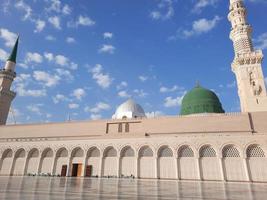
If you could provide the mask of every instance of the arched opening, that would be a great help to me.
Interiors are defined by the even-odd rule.
[[[100,159],[100,151],[97,147],[93,147],[91,148],[90,148],[87,154],[87,164],[85,172],[85,176],[89,177],[94,176],[100,176],[99,172],[100,168],[99,169],[100,165],[99,167]]]
[[[82,176],[83,165],[84,157],[84,153],[83,148],[82,150],[79,146],[78,148],[76,148],[72,151],[71,156],[71,176],[75,177],[79,177]]]
[[[151,148],[148,146],[143,146],[139,151],[138,157],[139,161],[139,177],[142,178],[156,178],[155,174],[156,174],[155,162],[156,162],[153,156],[153,152]]]
[[[11,149],[7,149],[3,152],[0,165],[0,174],[3,175],[9,175],[10,173],[11,165],[12,167],[13,151]]]
[[[105,149],[103,156],[103,175],[106,176],[117,176],[118,174],[118,161],[117,152],[115,148],[113,147],[109,147]]]
[[[120,163],[120,167],[121,170],[120,175],[123,176],[130,176],[135,174],[136,162],[135,158],[135,154],[133,148],[129,146],[125,147],[121,150]]]
[[[225,176],[227,181],[245,181],[246,179],[246,175],[244,165],[244,163],[241,157],[240,158],[240,153],[237,148],[233,145],[228,145],[224,147],[222,151],[223,161],[223,167],[225,172]]]
[[[194,153],[191,147],[184,145],[178,149],[179,168],[179,174],[180,179],[188,180],[193,179],[198,179],[198,172],[196,163],[196,159],[194,157]]]
[[[251,145],[246,149],[247,160],[248,168],[251,178],[251,180],[256,182],[259,181],[267,181],[267,172],[266,168],[267,164],[267,160],[265,154],[263,150],[259,145],[255,144]]]
[[[53,159],[53,152],[51,148],[49,148],[45,149],[42,153],[40,163],[40,171],[38,171],[42,174],[51,174]]]
[[[173,151],[167,146],[164,146],[160,148],[158,152],[158,164],[159,178],[168,178],[175,179],[176,177],[176,169],[175,164],[176,160],[173,155]]]
[[[206,145],[201,147],[199,152],[200,158],[200,168],[203,181],[204,180],[222,180],[222,178],[220,168],[220,164],[216,154],[216,151],[210,145]]]
[[[28,154],[26,166],[25,172],[27,173],[25,174],[37,174],[38,172],[38,166],[37,166],[39,162],[39,153],[38,149],[35,148],[35,149],[30,150]]]
[[[19,149],[15,154],[12,170],[11,174],[15,176],[20,176],[24,175],[24,168],[26,160],[26,153],[24,149]]]
[[[68,157],[68,152],[66,148],[62,148],[58,150],[56,154],[55,163],[55,169],[54,174],[63,176],[67,176],[69,160]]]

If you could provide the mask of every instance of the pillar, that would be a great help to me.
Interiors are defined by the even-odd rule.
[[[99,173],[98,171],[99,177],[102,177],[103,175],[103,165],[102,167],[103,163],[103,156],[100,156],[99,161]]]
[[[87,163],[87,154],[83,154],[85,155],[83,162],[82,168],[82,172],[81,176],[85,177],[86,173],[85,175]]]
[[[156,155],[154,158],[155,162],[154,160],[155,164],[155,178],[158,179],[159,177],[159,175],[158,168],[159,170],[158,165],[158,158]]]
[[[176,175],[175,173],[176,179],[180,180],[179,171],[178,157],[175,156],[174,158],[174,162],[175,168],[176,169],[175,171]]]
[[[72,176],[72,170],[71,172],[72,166],[72,157],[70,156],[68,157],[67,168],[67,176]]]
[[[40,174],[42,161],[42,153],[40,150],[39,155],[37,166],[38,166],[37,170],[37,174]]]
[[[25,159],[23,169],[23,175],[26,175],[27,171],[27,167],[29,159],[29,152],[26,152],[25,150]]]
[[[14,175],[13,174],[13,170],[14,166],[15,156],[16,152],[13,152],[12,157],[12,162],[10,166],[9,173],[10,176]]]
[[[135,167],[135,175],[134,173],[135,178],[139,178],[139,157],[135,157],[135,162],[136,160]]]
[[[198,175],[197,179],[202,180],[203,180],[202,169],[201,171],[200,162],[200,158],[198,157],[196,158],[194,159],[196,159],[196,163],[197,167]]]
[[[250,181],[248,182],[252,181],[251,178],[251,177],[248,167],[247,158],[245,157],[241,160],[243,160],[244,169],[245,171],[246,181]]]
[[[55,174],[55,166],[57,157],[56,152],[53,152],[53,160],[51,168],[51,173],[52,175]]]
[[[219,157],[218,160],[219,158],[219,162],[221,174],[222,181],[227,181],[227,180],[224,168],[223,157]]]
[[[117,177],[119,178],[121,174],[121,165],[120,162],[121,164],[121,159],[119,155],[117,158]]]

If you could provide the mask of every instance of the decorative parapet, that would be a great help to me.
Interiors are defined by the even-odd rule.
[[[262,63],[263,57],[264,57],[262,52],[261,50],[257,50],[252,52],[247,53],[237,54],[232,64],[232,68],[235,68],[236,66],[245,65],[258,64]]]

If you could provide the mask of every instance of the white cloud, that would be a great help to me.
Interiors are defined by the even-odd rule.
[[[67,37],[66,40],[67,43],[76,43],[76,40],[72,37]]]
[[[30,18],[32,14],[32,8],[22,0],[20,0],[15,3],[15,8],[24,12],[25,12],[23,19],[24,20],[30,19]]]
[[[67,101],[68,99],[68,98],[61,94],[57,94],[56,96],[52,97],[52,99],[55,105],[56,104],[57,104],[63,101]]]
[[[92,108],[88,107],[87,107],[83,110],[86,112],[96,113],[95,114],[100,112],[103,111],[108,110],[110,109],[110,105],[103,102],[99,102],[95,105],[96,106]]]
[[[154,9],[154,10],[150,12],[150,17],[154,20],[166,20],[172,18],[174,15],[174,10],[173,5],[174,1],[172,0],[160,0],[160,1],[157,5],[157,9]]]
[[[209,20],[205,18],[200,19],[193,22],[192,27],[192,29],[188,31],[189,30],[184,30],[183,33],[185,37],[190,37],[194,35],[198,35],[204,33],[206,33],[212,30],[217,24],[221,19],[219,16],[215,16],[213,19]]]
[[[97,120],[102,118],[103,117],[99,114],[91,114],[90,117],[92,120]]]
[[[8,57],[8,53],[4,50],[0,48],[0,60],[2,61],[6,61],[6,60]]]
[[[106,53],[113,54],[116,48],[115,47],[111,45],[103,44],[99,50],[97,51],[100,53]]]
[[[96,24],[96,22],[89,17],[80,15],[75,22],[73,21],[68,22],[67,25],[69,27],[75,28],[75,27],[77,28],[79,26],[92,26]]]
[[[116,86],[117,90],[120,90],[127,87],[128,85],[128,83],[124,81],[123,81],[118,85]]]
[[[181,87],[180,87],[176,85],[174,85],[174,86],[170,88],[162,86],[161,88],[160,86],[160,92],[163,93],[173,92],[178,90],[182,90],[185,88]]]
[[[19,96],[26,97],[43,97],[47,95],[46,92],[46,90],[44,89],[25,89],[23,84],[19,84],[19,86],[18,84],[16,88],[15,86],[15,90]]]
[[[93,79],[97,81],[96,82],[100,87],[104,89],[108,88],[111,84],[113,80],[110,76],[109,74],[105,74],[103,73],[103,69],[102,65],[98,64],[96,64],[94,68],[91,70],[92,76]]]
[[[137,96],[141,97],[145,97],[149,94],[145,92],[144,93],[143,89],[139,90],[140,89],[136,89],[133,91]]]
[[[128,94],[127,91],[120,91],[119,93],[118,91],[118,96],[122,98],[128,98],[132,96]]]
[[[256,43],[256,49],[260,49],[264,50],[267,49],[267,32],[265,33],[264,33],[259,36],[258,37],[255,41]]]
[[[37,82],[38,81],[41,82],[45,84],[45,86],[50,87],[57,85],[61,79],[60,78],[58,75],[53,75],[43,71],[34,71],[33,76]]]
[[[79,66],[75,63],[71,61],[70,60],[70,59],[63,55],[55,55],[52,53],[46,52],[45,51],[44,56],[49,62],[53,62],[58,65],[62,67],[67,67],[72,70],[76,70],[78,67]]]
[[[51,41],[55,41],[57,39],[55,37],[51,35],[47,35],[45,38],[46,40]]]
[[[145,113],[145,114],[147,118],[152,118],[164,115],[164,113],[160,111],[155,111],[153,112],[149,112]]]
[[[0,31],[0,38],[2,38],[5,42],[5,46],[9,47],[13,47],[17,38],[17,34],[16,34],[12,32],[7,29],[1,28]]]
[[[71,95],[72,97],[73,95],[76,99],[81,100],[86,94],[85,90],[81,88],[78,88],[74,90],[73,91]]]
[[[169,108],[170,107],[176,107],[180,106],[182,102],[183,96],[179,96],[175,98],[170,97],[166,97],[164,101],[164,106]]]
[[[75,79],[74,78],[71,72],[68,70],[60,68],[58,68],[54,70],[56,71],[56,72],[58,76],[60,76],[63,80],[63,78],[67,80],[67,81],[71,81]]]
[[[198,0],[196,4],[194,6],[192,10],[194,12],[199,13],[205,8],[209,6],[215,6],[218,2],[218,0]]]
[[[42,114],[40,108],[40,107],[44,106],[41,104],[33,104],[26,107],[29,111],[30,111],[39,115],[41,115]]]
[[[38,53],[35,52],[31,53],[33,52],[28,52],[27,54],[26,52],[25,63],[35,63],[39,64],[43,62],[43,58],[42,55],[41,55]]]
[[[39,20],[39,19],[35,21],[36,27],[34,31],[35,33],[40,32],[45,28],[46,24],[46,22],[42,20]]]
[[[53,61],[54,57],[55,56],[51,53],[49,53],[45,52],[44,55],[45,58],[49,61]]]
[[[54,26],[54,28],[58,29],[59,31],[61,28],[61,22],[59,21],[61,21],[59,17],[57,16],[52,16],[54,17],[49,17],[48,20],[48,22]]]
[[[45,9],[49,12],[55,12],[60,14],[67,15],[71,14],[71,10],[72,11],[69,5],[68,4],[62,5],[61,1],[59,0],[51,0],[46,2],[50,3],[49,7]]]
[[[148,77],[146,76],[141,75],[137,78],[141,81],[144,82],[148,80]]]
[[[109,39],[113,38],[113,33],[109,32],[107,32],[103,33],[104,40],[105,39]]]
[[[64,5],[62,9],[62,13],[66,15],[70,15],[72,10],[71,10],[70,6],[66,4],[67,5]]]
[[[75,109],[79,108],[79,104],[72,103],[67,106],[71,109]]]

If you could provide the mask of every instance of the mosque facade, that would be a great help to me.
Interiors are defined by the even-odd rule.
[[[12,82],[16,76],[15,69],[18,39],[4,68],[0,72],[0,125],[0,176],[13,176],[38,175],[100,177],[168,179],[185,180],[267,182],[267,96],[262,67],[263,53],[259,50],[254,50],[251,36],[252,28],[247,22],[246,17],[247,13],[242,0],[230,0],[230,10],[228,18],[232,26],[230,37],[233,42],[235,55],[232,65],[232,70],[236,76],[241,108],[241,113],[226,113],[217,95],[213,92],[198,85],[186,94],[183,98],[180,115],[147,118],[141,105],[130,99],[119,106],[111,119],[92,121],[15,125],[5,125],[11,103],[16,94],[10,90]]]

